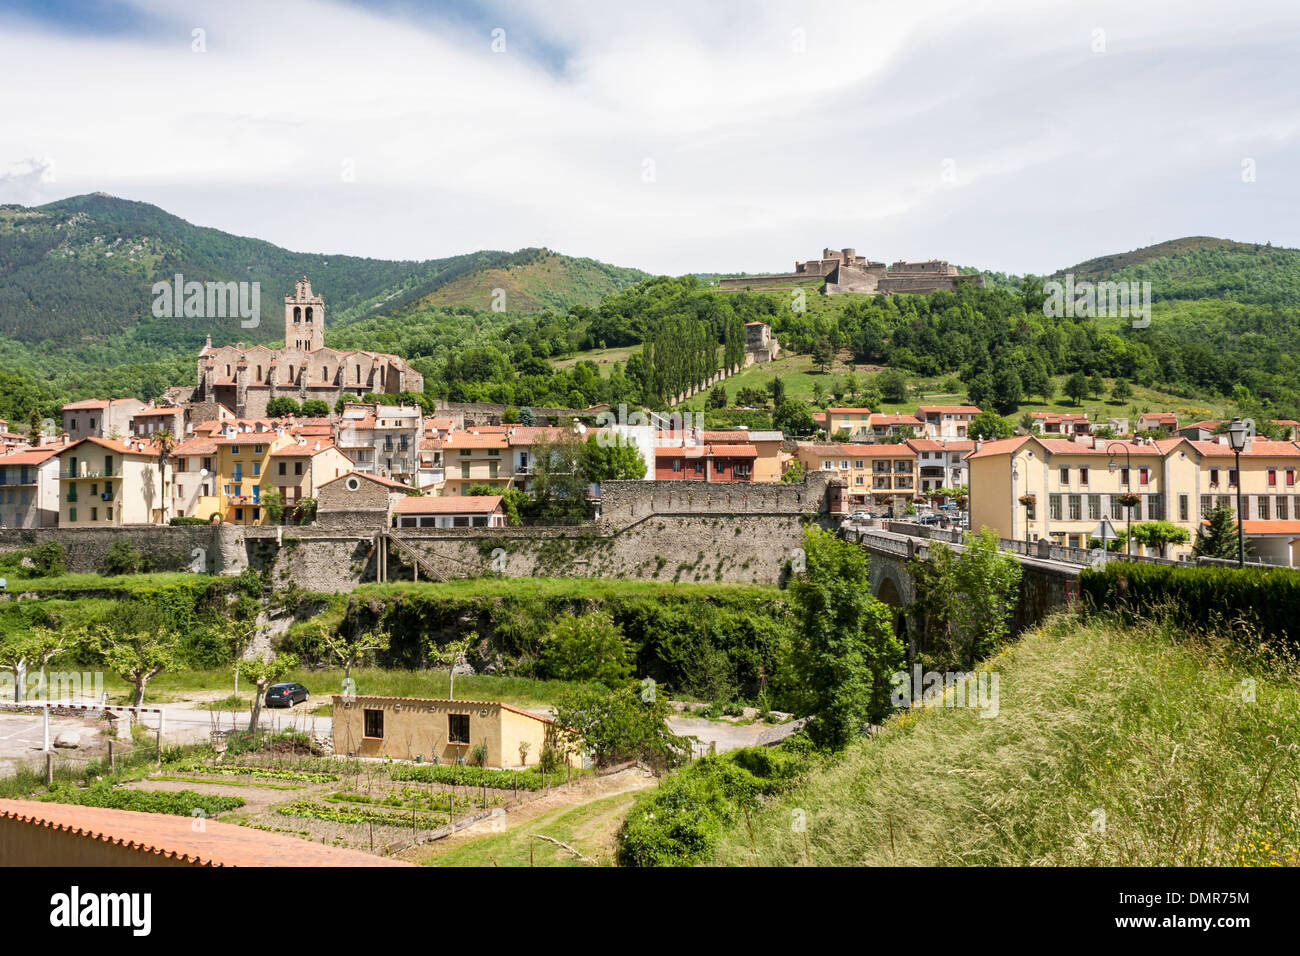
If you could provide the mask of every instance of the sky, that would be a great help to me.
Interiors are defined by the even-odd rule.
[[[786,271],[829,245],[885,262],[936,258],[1007,273],[1046,273],[1092,257],[1195,234],[1300,247],[1300,106],[1300,4],[1292,0],[1075,2],[1071,0],[918,0],[874,3],[545,0],[537,2],[0,0],[0,202],[33,205],[95,191],[156,204],[188,221],[302,251],[411,260],[534,245],[657,273]]]

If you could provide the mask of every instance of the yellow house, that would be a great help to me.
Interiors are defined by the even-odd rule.
[[[714,445],[714,454],[724,455],[727,444],[747,444],[752,446],[756,454],[752,464],[751,482],[777,483],[782,480],[784,465],[782,447],[785,435],[779,430],[755,430],[701,431],[698,435],[698,442]]]
[[[365,757],[386,757],[405,760],[421,759],[440,764],[471,763],[476,748],[486,747],[486,766],[502,769],[537,765],[544,748],[552,743],[553,720],[502,702],[395,697],[334,695],[333,700],[333,740],[335,753]],[[570,765],[581,766],[581,755],[569,754]]]
[[[909,445],[884,443],[863,444],[853,443],[799,443],[797,454],[806,474],[820,471],[847,481],[847,504],[851,507],[889,508],[897,501],[896,512],[901,514],[907,500],[918,494],[916,475],[917,453]]]
[[[158,446],[140,439],[118,440],[89,437],[65,447],[58,453],[59,527],[109,527],[162,522],[168,488],[163,487]]]
[[[453,432],[443,440],[444,481],[442,495],[463,495],[470,486],[484,484],[504,489],[509,487],[515,477],[510,454],[507,433],[502,429],[476,429]]]
[[[851,436],[857,433],[868,431],[872,410],[865,407],[828,407],[825,413],[827,434],[832,436],[842,430],[847,431]]]
[[[1187,530],[1188,543],[1170,546],[1164,557],[1189,558],[1197,531],[1211,507],[1236,507],[1237,477],[1233,452],[1225,442],[1173,438],[1155,441],[1079,440],[1021,437],[981,443],[968,457],[972,528],[988,527],[1004,538],[1033,542],[1045,537],[1066,546],[1089,547],[1089,538],[1104,516],[1118,531],[1130,523],[1165,520]],[[1260,559],[1288,566],[1300,566],[1300,444],[1254,440],[1242,454],[1243,529]],[[1120,499],[1128,494],[1136,497],[1131,509]],[[1133,554],[1144,554],[1143,546],[1134,541]]]
[[[265,522],[265,512],[261,503],[262,483],[270,468],[272,452],[296,442],[282,429],[274,428],[266,421],[223,423],[222,430],[210,440],[216,445],[216,477],[213,489],[218,500],[217,512],[221,514],[223,521],[244,525],[257,525]]]

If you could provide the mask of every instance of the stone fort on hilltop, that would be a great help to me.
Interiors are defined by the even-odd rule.
[[[721,290],[747,289],[757,291],[791,288],[814,288],[826,295],[845,293],[876,294],[909,293],[928,293],[941,290],[953,290],[959,284],[984,285],[983,277],[979,275],[960,275],[956,267],[941,259],[918,262],[897,261],[890,266],[858,256],[853,248],[838,250],[823,249],[821,258],[796,263],[792,273],[723,278],[718,285]]]
[[[285,396],[300,402],[310,399],[322,399],[332,407],[341,395],[353,400],[368,393],[395,394],[404,391],[423,392],[423,375],[412,369],[401,356],[362,350],[340,351],[323,346],[325,315],[323,297],[314,293],[306,276],[296,282],[293,296],[285,296],[285,344],[283,348],[237,345],[213,347],[210,338],[197,357],[197,385],[190,394],[180,395],[175,388],[167,394],[173,402],[219,402],[240,418],[263,418],[270,398]]]

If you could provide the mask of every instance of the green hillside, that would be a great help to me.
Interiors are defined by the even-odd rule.
[[[549,309],[562,313],[577,305],[596,307],[604,296],[647,278],[647,274],[635,269],[612,266],[592,259],[567,257],[546,249],[526,249],[514,254],[498,265],[485,267],[455,279],[419,299],[414,305],[415,310],[459,306],[475,309],[491,309],[498,298],[504,312],[530,314]]]
[[[1294,865],[1300,862],[1300,808],[1293,789],[1300,765],[1295,749],[1277,746],[1300,733],[1300,682],[1294,669],[1218,643],[1200,643],[1156,629],[1128,630],[1063,618],[1030,634],[980,667],[999,674],[997,715],[991,719],[972,708],[913,709],[888,720],[881,734],[853,745],[843,758],[813,772],[801,785],[734,820],[722,834],[711,862],[724,865],[1016,865],[1199,866]],[[1249,677],[1256,695],[1247,700],[1241,691]]]

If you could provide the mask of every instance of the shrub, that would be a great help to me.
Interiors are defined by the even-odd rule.
[[[98,570],[101,575],[110,576],[141,573],[147,569],[147,560],[140,550],[125,539],[119,539],[110,546],[99,566]]]
[[[566,614],[553,625],[543,644],[539,666],[541,676],[559,680],[593,681],[613,686],[631,675],[630,647],[608,611],[596,611],[581,615]]]
[[[62,575],[66,570],[64,546],[60,542],[51,541],[38,544],[30,550],[29,555],[39,576],[46,577],[52,577]]]
[[[1235,621],[1252,625],[1268,638],[1295,643],[1300,637],[1300,575],[1289,569],[1236,568],[1211,566],[1188,567],[1116,561],[1097,569],[1084,569],[1080,575],[1081,596],[1090,608],[1112,610],[1125,620],[1170,616],[1179,627],[1222,632],[1232,637]]]

